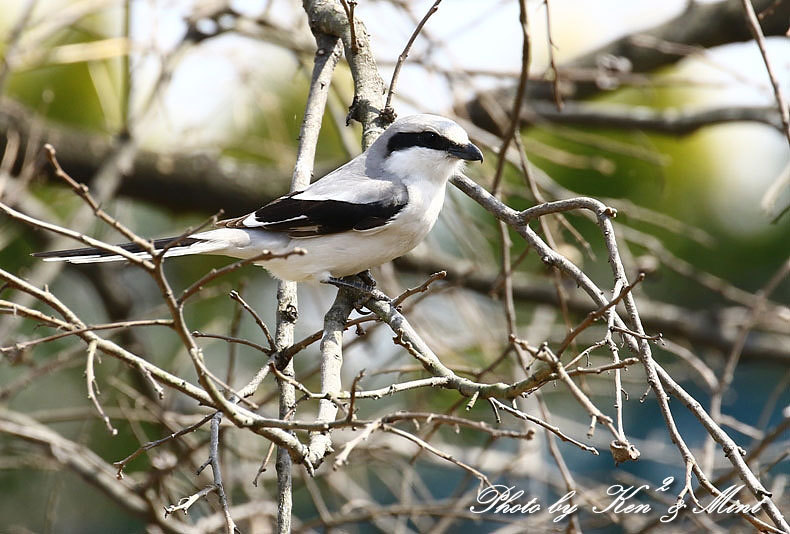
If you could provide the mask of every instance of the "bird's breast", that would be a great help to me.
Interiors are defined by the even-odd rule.
[[[409,203],[395,219],[392,226],[398,229],[413,241],[409,249],[414,248],[428,233],[435,223],[443,206],[446,182],[434,183],[424,181],[420,183],[407,184]]]

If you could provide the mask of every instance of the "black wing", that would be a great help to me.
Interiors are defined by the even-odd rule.
[[[353,230],[366,230],[379,227],[391,220],[407,205],[408,195],[405,189],[400,193],[387,199],[364,204],[337,200],[308,200],[295,198],[301,192],[296,192],[274,200],[252,214],[223,222],[224,226],[237,227],[259,227],[267,230],[287,233],[292,237],[305,237],[338,233]]]

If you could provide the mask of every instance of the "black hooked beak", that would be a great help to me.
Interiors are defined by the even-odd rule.
[[[471,142],[465,145],[456,145],[451,147],[448,152],[451,156],[468,161],[483,161],[483,155],[481,150]]]

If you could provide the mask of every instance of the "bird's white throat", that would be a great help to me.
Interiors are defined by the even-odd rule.
[[[411,177],[434,181],[440,183],[446,182],[452,176],[462,169],[464,161],[449,157],[445,153],[432,149],[420,147],[413,147],[408,149],[395,152],[389,155],[384,162],[383,168],[389,173],[407,180]]]

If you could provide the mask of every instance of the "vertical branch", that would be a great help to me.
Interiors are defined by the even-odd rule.
[[[545,434],[550,453],[556,463],[565,484],[565,488],[567,492],[577,492],[577,486],[575,481],[556,443],[555,435],[549,429],[544,427]],[[548,409],[542,394],[538,390],[536,397],[542,418],[546,423],[551,424],[551,421]],[[570,534],[582,533],[577,513],[571,513],[566,532]],[[572,497],[568,502],[572,507],[576,506]]]
[[[233,519],[231,516],[229,502],[225,491],[220,468],[219,445],[219,437],[221,420],[223,415],[221,411],[217,411],[211,419],[210,432],[209,456],[208,463],[211,467],[217,494],[219,499],[223,514],[227,534],[233,534],[237,532],[237,528]]]
[[[554,51],[555,47],[552,37],[550,10],[549,0],[544,0],[546,15],[546,22],[548,46],[549,64],[554,77],[553,82],[553,94],[556,107],[558,111],[562,111],[563,107],[562,96],[560,86],[560,73],[556,63]]]
[[[503,141],[499,151],[492,193],[494,196],[498,197],[508,148],[514,136],[518,135],[519,117],[528,78],[530,62],[530,39],[528,27],[526,0],[519,0],[520,13],[519,17],[522,33],[522,62],[518,88],[513,104],[511,120],[508,128],[504,135]],[[508,337],[512,340],[517,337],[516,326],[516,315],[513,297],[511,261],[510,249],[512,245],[508,232],[507,226],[503,221],[498,221],[499,233],[502,250],[502,269],[505,312],[507,320]],[[521,368],[526,370],[527,364],[526,352],[518,344],[513,343]]]
[[[394,112],[391,107],[391,102],[400,71],[407,57],[414,42],[429,18],[437,11],[442,0],[435,0],[435,1],[423,18],[418,24],[407,43],[404,49],[400,55],[396,63],[389,88],[384,109],[394,116]]]
[[[510,116],[511,120],[508,129],[503,132],[503,141],[498,154],[497,166],[493,182],[492,191],[493,196],[497,196],[500,189],[502,176],[506,159],[507,151],[517,131],[520,120],[520,111],[524,100],[529,71],[531,49],[528,25],[527,14],[526,0],[519,0],[519,4],[520,12],[519,17],[522,34],[522,66],[517,89],[513,104],[513,108]]]
[[[278,282],[275,343],[276,359],[279,367],[281,362],[282,350],[293,343],[295,322],[298,316],[297,299],[297,287],[295,282],[282,281]],[[275,465],[276,469],[278,486],[278,516],[277,533],[284,534],[291,532],[292,494],[292,462],[288,451],[282,447],[278,447]],[[284,419],[290,416],[295,404],[295,389],[292,383],[287,380],[277,378],[279,394],[279,417]],[[293,362],[289,359],[282,369],[281,374],[290,379],[294,376]]]
[[[320,369],[321,387],[321,393],[336,396],[342,390],[341,377],[341,368],[343,360],[342,348],[342,339],[346,321],[353,308],[354,302],[350,292],[340,289],[332,306],[325,316],[324,321],[324,329],[321,344],[321,365]],[[332,449],[332,443],[329,431],[311,433],[307,459],[311,465],[317,466]],[[336,418],[338,407],[332,400],[326,398],[320,400],[316,422],[330,422]],[[349,413],[349,417],[353,417],[353,413]]]
[[[340,38],[343,42],[345,54],[354,82],[355,94],[348,118],[358,120],[363,126],[362,148],[367,149],[389,123],[379,116],[385,105],[386,89],[384,82],[379,73],[370,45],[370,40],[364,25],[358,17],[354,17],[355,33],[353,42],[347,16],[341,5],[335,1],[302,0],[302,4],[307,15],[311,29],[315,35],[322,34],[332,35]]]
[[[332,42],[338,55],[341,40],[354,82],[355,94],[349,117],[361,122],[363,127],[362,148],[367,149],[381,132],[388,121],[379,117],[385,103],[385,86],[378,71],[364,24],[353,16],[353,2],[342,2],[348,8],[345,12],[337,2],[320,3],[313,0],[303,0],[303,6],[320,49],[322,42]],[[341,390],[340,371],[342,360],[342,335],[348,316],[353,309],[353,298],[350,292],[340,289],[334,303],[326,315],[321,345],[321,389],[325,394]],[[331,449],[331,437],[314,432],[310,439],[307,466],[317,464]],[[331,421],[337,413],[337,406],[329,400],[322,400],[319,407],[318,421]],[[319,88],[315,82],[311,86],[311,95],[317,88],[328,91],[331,74]],[[327,92],[323,92],[323,106],[326,102]],[[300,142],[304,143],[306,139],[302,137]],[[316,59],[316,72],[319,67]]]
[[[317,143],[332,76],[340,55],[340,42],[337,37],[320,34],[316,34],[317,47],[311,83],[304,116],[300,132],[300,142],[290,191],[304,189],[310,182]],[[294,343],[294,327],[298,314],[297,291],[295,282],[281,281],[278,286],[277,323],[275,338],[276,364],[285,377],[294,378],[293,360],[282,352]],[[287,450],[281,447],[277,451],[276,467],[278,484],[278,533],[290,533],[291,527],[292,493],[292,465],[291,458]],[[295,389],[291,381],[278,379],[278,386],[280,395],[279,414],[281,418],[292,416],[295,403]]]
[[[623,391],[621,369],[617,368],[614,371],[615,404],[617,428],[619,436],[619,440],[624,443],[628,440],[625,435],[623,420]],[[612,355],[614,365],[620,362],[618,347],[612,337],[612,329],[614,325],[616,314],[615,308],[613,306],[607,313],[607,331],[605,341]],[[611,299],[615,299],[622,289],[622,281],[618,280],[615,284]]]
[[[354,11],[357,4],[357,0],[340,0],[348,18],[349,26],[350,30],[351,46],[351,50],[354,54],[358,52],[358,45],[356,41],[356,35],[354,19]]]
[[[327,102],[332,75],[339,59],[341,51],[339,39],[333,36],[324,34],[316,34],[317,47],[313,72],[303,120],[300,131],[298,152],[291,185],[291,191],[303,189],[309,185],[311,180],[319,133]]]
[[[130,66],[130,54],[126,53],[121,57],[122,64],[121,81],[122,85],[120,101],[121,117],[121,135],[128,134],[130,127],[129,122],[132,85],[132,72]],[[129,43],[131,30],[131,6],[132,0],[126,0],[124,7],[124,37]]]
[[[546,201],[539,189],[528,160],[525,148],[520,136],[514,136],[513,140],[518,152],[523,176],[536,201],[543,204]],[[568,304],[568,296],[562,284],[562,277],[558,270],[554,269],[552,273],[560,309],[565,324],[569,331],[572,329]],[[558,250],[558,245],[554,238],[551,227],[545,217],[540,217],[539,223],[549,245],[553,250]],[[562,214],[557,214],[558,219],[569,232],[573,233],[574,230],[571,224],[566,220]]]
[[[96,383],[94,368],[94,362],[98,343],[94,340],[89,343],[87,351],[86,370],[85,372],[88,397],[94,405],[97,411],[101,417],[111,435],[115,436],[119,433],[113,426],[109,417],[107,416],[98,400],[97,395],[98,390]]]
[[[790,109],[788,109],[788,104],[785,100],[778,81],[768,57],[764,35],[758,19],[750,0],[741,0],[749,26],[761,53],[774,93],[780,114],[784,133],[790,144]]]

